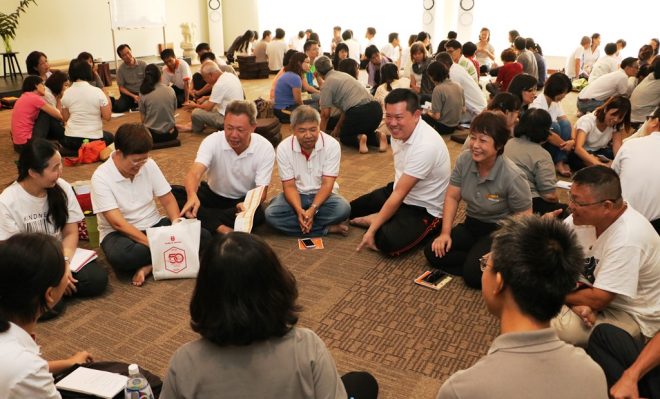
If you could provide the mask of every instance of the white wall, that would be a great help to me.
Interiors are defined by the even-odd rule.
[[[114,60],[114,53],[107,0],[40,0],[37,5],[31,4],[26,13],[21,15],[15,41],[12,46],[14,51],[19,51],[22,68],[24,68],[24,59],[30,51],[37,50],[44,52],[50,60],[60,60],[73,58],[82,51],[87,51],[104,60]],[[166,14],[168,23],[166,27],[166,41],[174,43],[176,53],[180,56],[182,51],[179,45],[182,39],[181,31],[179,25],[184,22],[192,22],[198,26],[196,41],[208,41],[208,25],[205,0],[166,0]],[[116,44],[128,43],[136,56],[157,55],[157,44],[162,42],[162,28],[139,30],[126,30],[116,31]],[[1,0],[0,10],[5,13],[15,10],[18,0]]]
[[[223,18],[224,48],[226,51],[231,45],[237,36],[244,34],[247,29],[259,31],[259,39],[261,36],[261,31],[265,29],[270,29],[274,33],[274,29],[266,28],[260,28],[260,15],[267,14],[263,12],[258,12],[259,0],[222,0]],[[277,1],[271,0],[269,1],[278,5],[286,2],[283,0]]]

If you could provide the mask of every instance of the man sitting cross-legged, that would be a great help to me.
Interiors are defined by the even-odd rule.
[[[569,195],[569,208],[573,214],[565,221],[574,227],[585,253],[583,284],[567,296],[565,302],[567,306],[553,322],[560,338],[576,345],[585,346],[594,326],[601,323],[609,323],[621,328],[637,340],[643,335],[650,338],[657,332],[657,321],[660,317],[660,238],[647,219],[623,200],[619,178],[615,171],[605,166],[597,165],[579,170],[574,176]]]
[[[470,368],[456,373],[446,380],[437,395],[437,399],[468,398],[530,398],[541,399],[550,398],[575,399],[607,397],[607,386],[603,371],[583,350],[561,342],[549,322],[560,311],[564,298],[576,285],[582,262],[582,252],[569,228],[557,220],[530,215],[505,219],[493,236],[491,252],[481,259],[482,275],[482,295],[488,311],[500,320],[500,334],[492,343],[487,355]]]
[[[340,145],[333,137],[319,130],[320,115],[314,108],[304,105],[296,108],[291,115],[291,125],[293,134],[280,143],[277,150],[277,156],[279,175],[282,181],[283,192],[273,199],[265,212],[266,221],[275,228],[289,235],[301,235],[318,236],[330,233],[348,234],[348,225],[343,223],[350,216],[350,205],[343,197],[337,194],[338,188],[336,181],[339,172],[341,152]]]
[[[203,227],[210,232],[227,233],[233,230],[236,214],[244,209],[243,202],[248,191],[259,186],[265,186],[261,201],[265,200],[274,165],[275,153],[271,144],[265,138],[255,133],[257,112],[254,102],[241,100],[230,102],[226,109],[225,130],[210,134],[202,141],[195,160],[184,180],[185,187],[174,187],[173,192],[181,208],[181,216],[196,217],[201,221]],[[264,219],[263,209],[260,205],[254,215],[254,226],[262,223]],[[202,176],[207,172],[208,182],[201,182]]]
[[[446,190],[449,182],[450,172],[450,157],[445,143],[432,127],[422,120],[418,97],[412,90],[399,88],[392,90],[385,98],[385,123],[391,132],[395,174],[394,182],[361,197],[351,202],[351,223],[368,228],[356,250],[367,247],[384,253],[391,256],[397,256],[423,242],[426,237],[438,234],[442,225],[441,218]]]

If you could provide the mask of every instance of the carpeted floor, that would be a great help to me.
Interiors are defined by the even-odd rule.
[[[498,331],[496,320],[485,311],[480,293],[466,288],[460,279],[455,279],[438,292],[414,284],[413,279],[428,268],[421,249],[392,260],[370,251],[354,252],[364,230],[352,227],[347,237],[328,237],[324,239],[325,250],[299,251],[296,239],[279,235],[265,225],[255,230],[268,241],[297,278],[304,310],[299,324],[315,330],[330,349],[340,372],[366,369],[375,375],[381,387],[380,398],[432,398],[446,378],[456,371],[470,366],[483,356]],[[79,350],[90,350],[96,360],[115,360],[135,363],[159,375],[164,376],[171,355],[182,344],[198,337],[189,327],[188,304],[194,284],[193,280],[148,281],[142,288],[133,287],[126,276],[118,276],[111,272],[109,289],[102,297],[89,300],[69,300],[64,316],[38,325],[37,338],[45,358],[52,359],[68,356]],[[356,150],[344,147],[339,180],[340,192],[349,200],[393,180],[392,152],[359,155]],[[152,152],[151,156],[159,165],[171,184],[180,184],[204,136],[185,133],[181,135],[182,146]],[[3,109],[0,113],[0,182],[2,189],[16,178],[16,174],[9,132],[11,112]],[[89,179],[98,164],[65,167],[63,177],[70,182]],[[243,81],[248,98],[267,97],[270,80]],[[133,113],[111,120],[104,128],[114,132],[121,123],[139,121],[138,114]],[[269,198],[281,190],[276,167],[269,191]],[[573,116],[575,96],[571,95],[563,102],[567,112]],[[453,161],[461,146],[447,140]],[[190,114],[180,109],[177,121],[187,121]],[[287,124],[283,133],[290,134]]]

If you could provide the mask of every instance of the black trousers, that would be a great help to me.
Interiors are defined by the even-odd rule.
[[[591,335],[587,347],[587,352],[601,367],[605,373],[608,385],[611,388],[619,379],[625,370],[633,364],[643,349],[643,345],[637,340],[636,340],[625,331],[615,326],[608,324],[601,324],[596,326]],[[655,399],[660,399],[660,367],[657,366],[646,374],[638,383],[640,397]]]
[[[74,278],[79,281],[76,285],[77,292],[73,295],[76,297],[93,297],[102,294],[106,289],[108,281],[108,274],[103,265],[97,260],[95,260],[90,262],[77,272],[72,273]]]
[[[71,137],[65,136],[62,143],[64,147],[70,150],[77,151],[81,146],[83,144],[84,138],[76,137]],[[112,144],[114,141],[114,135],[107,131],[103,131],[103,136],[102,140],[108,145]],[[94,141],[93,139],[89,141]],[[99,140],[101,139],[96,139]]]
[[[427,114],[423,114],[422,119],[426,122],[432,127],[440,134],[443,135],[448,134],[452,134],[456,130],[457,126],[448,126],[436,120]]]
[[[368,372],[360,371],[362,372],[349,372],[340,377],[344,385],[348,398],[359,399],[376,399],[378,396],[379,387],[376,379]]]
[[[162,132],[154,130],[155,129],[148,128],[150,132],[152,137],[153,143],[160,143],[175,140],[178,136],[178,131],[176,127],[174,127],[168,132]]]
[[[381,105],[377,101],[373,100],[365,104],[353,107],[345,111],[345,115],[344,122],[341,128],[340,135],[340,140],[343,144],[355,147],[358,147],[359,143],[358,135],[363,134],[367,134],[367,144],[370,146],[379,146],[379,141],[375,131],[381,123],[383,113]]]
[[[532,200],[533,204],[532,209],[535,214],[543,215],[546,213],[554,211],[558,209],[562,209],[563,210],[567,208],[568,205],[557,202],[551,202],[547,201],[541,197],[534,197]]]
[[[184,89],[181,89],[174,85],[171,86],[175,93],[177,101],[177,108],[179,108],[186,102],[185,93]]]
[[[437,257],[431,248],[432,242],[429,242],[424,248],[425,255],[432,267],[440,269],[450,274],[455,275],[463,276],[466,285],[470,287],[479,289],[481,286],[481,273],[479,259],[484,255],[490,251],[492,241],[490,234],[497,228],[497,224],[493,223],[483,222],[467,216],[466,220],[452,229],[450,234],[452,242],[451,249],[442,257]]]
[[[131,109],[134,109],[138,107],[138,105],[133,98],[128,96],[121,92],[119,99],[112,101],[112,112],[119,113],[127,112]]]
[[[206,84],[202,76],[199,72],[195,72],[197,73],[194,73],[192,78],[193,88],[195,90],[199,90],[203,88]]]
[[[660,219],[657,219],[650,222],[655,229],[657,231],[660,236]]]
[[[41,138],[51,140],[56,140],[61,143],[64,137],[65,128],[63,123],[50,115],[43,111],[39,111],[38,116],[33,126],[32,134],[32,138]]]
[[[398,256],[412,249],[440,231],[442,224],[442,219],[431,216],[424,207],[402,204],[396,212],[376,233],[375,238],[376,245],[380,251],[389,256]],[[365,216],[379,212],[382,207],[393,191],[393,182],[386,186],[375,190],[356,199],[351,202],[351,213],[350,218]]]
[[[212,233],[215,233],[218,227],[222,225],[233,228],[236,216],[236,205],[244,201],[244,197],[236,199],[226,198],[218,195],[212,191],[206,182],[202,182],[198,188],[197,195],[201,204],[197,213],[197,217],[201,222],[202,227]],[[184,206],[187,200],[187,195],[184,186],[172,185],[172,192],[175,197],[180,208]],[[255,213],[253,223],[255,227],[264,223],[265,217],[263,208],[260,204]]]

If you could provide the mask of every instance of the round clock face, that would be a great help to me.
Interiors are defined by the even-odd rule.
[[[209,9],[214,10],[219,10],[219,9],[221,6],[220,0],[209,0],[208,3]]]
[[[459,17],[460,24],[463,26],[470,26],[473,22],[473,18],[472,13],[468,12],[463,12]]]
[[[474,6],[474,0],[460,0],[460,8],[466,11],[470,11]]]
[[[426,25],[431,25],[433,22],[433,16],[430,11],[425,11],[423,17],[423,23]]]
[[[423,2],[423,6],[425,10],[430,10],[434,7],[435,3],[435,0],[424,0]]]

